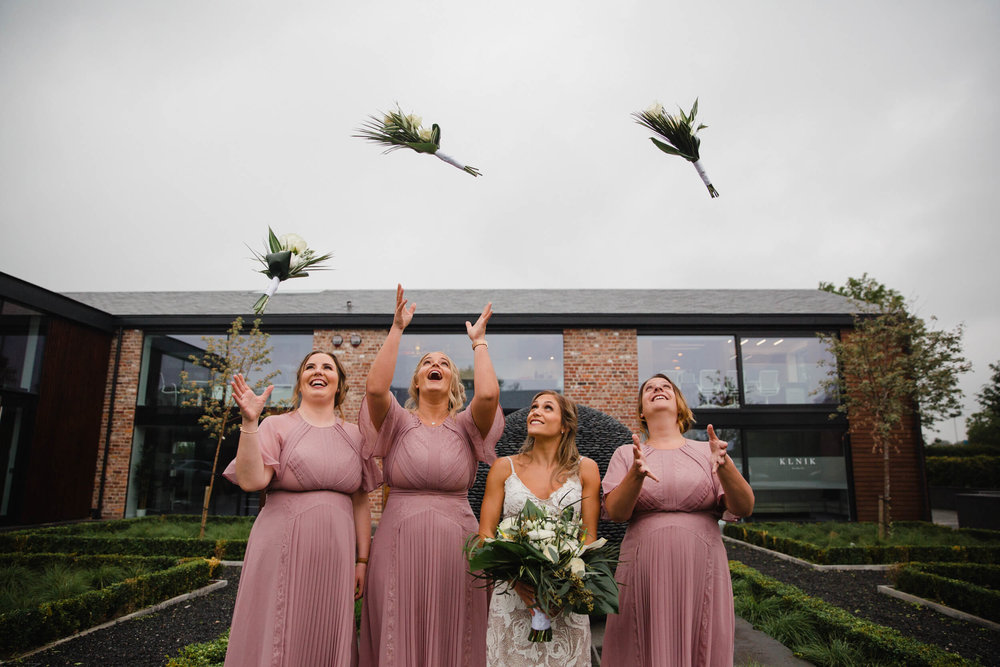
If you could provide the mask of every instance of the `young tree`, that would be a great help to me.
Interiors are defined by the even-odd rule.
[[[214,484],[221,445],[227,434],[234,431],[239,425],[240,421],[234,410],[235,403],[229,385],[236,373],[255,380],[253,387],[255,392],[260,393],[278,371],[260,375],[270,362],[269,335],[259,330],[260,319],[255,319],[251,328],[244,335],[242,317],[237,317],[232,323],[226,335],[222,337],[204,336],[205,350],[201,355],[189,355],[192,364],[208,369],[208,381],[190,379],[186,370],[181,374],[182,386],[181,390],[185,396],[182,405],[190,407],[201,407],[203,412],[199,421],[203,428],[215,440],[216,446],[209,483],[205,488],[199,537],[204,537],[209,505]]]
[[[836,287],[830,283],[820,283],[820,289],[852,298],[856,304],[853,331],[842,338],[827,336],[822,337],[838,362],[824,382],[826,389],[837,391],[841,398],[838,411],[847,413],[854,427],[871,435],[874,453],[883,456],[883,493],[879,500],[879,538],[886,538],[891,528],[890,453],[895,448],[893,434],[907,414],[916,412],[924,426],[960,414],[962,393],[958,386],[959,374],[969,371],[970,365],[962,355],[961,342],[963,328],[961,324],[952,331],[940,331],[932,328],[921,318],[911,314],[902,295],[865,274],[860,278],[849,278],[844,286]]]
[[[969,417],[966,422],[969,442],[973,444],[1000,446],[1000,362],[989,365],[992,372],[990,383],[983,386],[976,398],[982,409]]]

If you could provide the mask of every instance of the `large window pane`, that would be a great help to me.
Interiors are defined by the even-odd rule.
[[[748,478],[756,497],[755,516],[769,515],[806,517],[814,519],[831,518],[847,518],[848,513],[846,460],[842,435],[838,430],[745,430]]]
[[[41,313],[10,302],[3,302],[0,308],[0,387],[28,392],[37,393],[40,375],[44,339],[45,319]]]
[[[658,373],[665,373],[680,389],[691,408],[738,407],[738,380],[736,360],[735,341],[733,336],[639,336],[638,341],[638,365],[640,382]]]
[[[714,429],[716,436],[722,440],[727,441],[727,452],[741,474],[744,474],[743,455],[743,450],[740,430],[735,428],[728,428],[720,427]],[[709,440],[707,429],[707,428],[692,428],[684,434],[687,438],[695,440],[705,441]]]
[[[740,343],[742,356],[745,398],[748,404],[824,404],[835,403],[835,397],[821,388],[821,382],[826,376],[833,359],[821,341],[814,337],[742,337]]]
[[[542,390],[563,391],[563,350],[561,334],[489,334],[489,353],[500,384],[500,405],[508,412],[528,406],[533,395]],[[413,374],[421,357],[428,352],[441,351],[447,354],[458,367],[469,401],[473,394],[473,353],[468,336],[457,334],[404,334],[401,341],[391,389],[401,404],[405,403]]]

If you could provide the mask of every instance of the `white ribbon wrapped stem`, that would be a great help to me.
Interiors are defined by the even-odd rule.
[[[279,277],[276,276],[272,278],[270,283],[264,293],[268,298],[274,295],[281,281]]]
[[[710,180],[700,160],[698,160],[693,162],[694,167],[706,186],[709,187],[712,185]]]
[[[467,167],[450,156],[438,150],[433,154],[437,157],[443,161],[456,167],[463,170]]]
[[[552,626],[550,620],[545,613],[535,608],[535,612],[531,618],[531,624],[532,630],[539,631],[543,631],[548,629]]]

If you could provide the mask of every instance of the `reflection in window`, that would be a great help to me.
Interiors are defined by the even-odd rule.
[[[822,342],[816,337],[744,337],[740,340],[743,368],[745,398],[748,404],[828,404],[837,402],[835,398],[821,387],[821,382],[826,376],[833,359]]]
[[[678,386],[691,408],[737,407],[738,403],[738,379],[734,336],[638,336],[638,362],[640,382],[658,373],[664,373]]]
[[[508,412],[528,406],[532,397],[540,390],[563,391],[563,351],[561,334],[489,334],[489,353],[500,384],[500,405]],[[421,357],[428,352],[441,351],[449,356],[459,370],[469,401],[473,394],[473,353],[468,335],[407,333],[402,336],[391,389],[401,404],[405,403],[413,374]]]
[[[745,431],[748,477],[756,497],[755,516],[769,515],[806,517],[810,519],[844,519],[848,518],[847,477],[845,453],[841,432],[832,430],[749,430]]]
[[[41,369],[41,365],[45,336],[45,318],[41,313],[11,302],[3,302],[0,308],[0,387],[4,388],[37,393]]]

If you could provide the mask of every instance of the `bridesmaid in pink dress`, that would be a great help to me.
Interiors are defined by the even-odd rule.
[[[465,392],[457,369],[444,353],[430,352],[420,360],[411,382],[407,409],[399,405],[390,390],[402,332],[412,319],[416,306],[408,307],[399,286],[393,324],[371,368],[359,422],[365,441],[365,455],[382,457],[385,479],[391,490],[374,539],[362,615],[360,663],[364,667],[461,667],[485,665],[487,598],[478,581],[468,573],[463,548],[468,538],[479,529],[466,495],[474,480],[478,461],[492,463],[504,422],[498,401],[499,387],[485,340],[486,325],[493,312],[489,303],[475,324],[465,322],[474,352],[474,397],[464,411]]]
[[[243,417],[237,456],[222,474],[248,492],[267,489],[267,502],[252,526],[234,612],[226,660],[226,666],[253,666],[356,665],[357,657],[353,601],[359,598],[364,587],[371,532],[368,492],[380,484],[380,474],[374,462],[361,459],[362,439],[358,427],[336,416],[348,390],[344,369],[334,355],[313,351],[299,365],[295,391],[297,410],[257,421],[274,386],[257,396],[239,374],[232,381],[233,393]]]
[[[639,390],[639,421],[647,442],[633,434],[633,444],[619,447],[613,455],[603,482],[605,514],[613,521],[629,521],[615,578],[620,584],[620,614],[608,615],[602,655],[603,667],[674,667],[729,666],[733,665],[734,613],[728,561],[717,522],[720,517],[730,520],[752,513],[754,493],[726,453],[726,443],[717,438],[712,425],[708,426],[709,443],[685,439],[683,434],[695,421],[683,397],[666,375],[658,374],[646,381]]]

